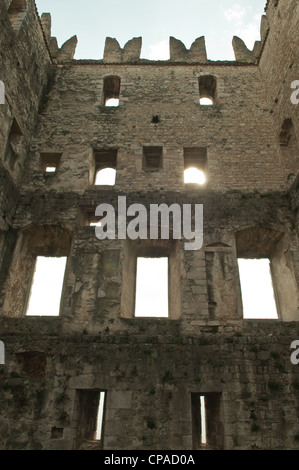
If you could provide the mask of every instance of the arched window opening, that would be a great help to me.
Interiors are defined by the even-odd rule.
[[[94,179],[93,184],[97,186],[101,186],[105,185],[110,186],[114,186],[116,182],[116,173],[117,155],[118,149],[104,149],[102,150],[94,150]]]
[[[113,168],[105,168],[103,169],[99,169],[96,173],[95,181],[95,185],[108,185],[112,186],[115,185],[116,175],[116,170]]]
[[[200,104],[203,105],[207,106],[212,105],[214,104],[213,100],[209,98],[200,98]]]
[[[202,170],[192,167],[187,169],[184,172],[184,180],[185,184],[191,183],[196,184],[203,184],[206,182],[206,178]]]
[[[204,75],[199,78],[199,101],[201,105],[212,105],[215,103],[217,90],[217,81],[215,77],[211,75]]]
[[[104,78],[103,88],[102,103],[104,106],[109,107],[115,107],[119,106],[120,86],[121,81],[119,77],[117,76],[110,76]]]
[[[202,185],[206,183],[206,178],[207,156],[207,148],[203,147],[195,147],[191,148],[184,148],[184,184],[195,184]]]

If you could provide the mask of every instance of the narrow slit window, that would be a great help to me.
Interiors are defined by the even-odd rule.
[[[77,390],[77,423],[75,443],[75,448],[80,450],[95,449],[99,450],[103,448],[105,414],[105,405],[107,392],[102,390],[93,389],[91,390]]]
[[[270,267],[270,261],[268,258],[260,259],[239,259],[238,260],[243,306],[243,317],[246,319],[277,319],[278,317],[277,311]]]
[[[26,315],[31,316],[59,316],[60,303],[67,257],[50,257],[38,256],[36,260],[34,273],[31,285],[31,289],[28,304]]]
[[[138,257],[137,260],[136,287],[136,294],[135,317],[168,317],[168,257],[152,258],[146,258]]]
[[[97,416],[97,420],[96,431],[95,436],[96,440],[102,440],[103,426],[104,411],[105,397],[105,392],[101,390],[99,398],[99,402]]]
[[[205,398],[204,396],[200,396],[201,412],[201,444],[204,445],[207,443],[206,432],[206,417],[205,402]]]
[[[223,416],[221,393],[209,393],[192,393],[191,396],[192,422],[192,432],[193,448],[194,450],[207,449],[217,449],[219,450],[223,448],[224,437]]]

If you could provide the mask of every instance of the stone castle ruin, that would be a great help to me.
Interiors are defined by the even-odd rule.
[[[292,343],[299,338],[299,178],[299,107],[297,102],[299,83],[299,10],[297,0],[268,0],[261,22],[261,36],[251,52],[240,38],[232,38],[236,61],[211,61],[207,56],[204,37],[196,38],[189,51],[180,40],[170,37],[170,60],[157,61],[140,59],[142,38],[132,38],[122,49],[116,39],[107,38],[102,60],[75,60],[76,35],[59,47],[51,32],[51,18],[48,12],[39,16],[34,0],[1,0],[0,5],[0,78],[5,95],[0,110],[0,331],[2,358],[0,368],[0,449],[102,449],[106,450],[299,449],[299,365],[292,357]],[[155,239],[119,237],[102,239],[95,237],[96,207],[106,203],[117,209],[119,195],[126,198],[127,206],[138,204],[148,209],[150,205],[203,205],[203,243],[199,250],[184,250],[185,239],[172,237],[174,226],[169,217],[169,239],[161,237],[162,223]],[[277,318],[246,318],[238,260],[269,260]],[[164,258],[168,282],[162,287],[168,304],[166,315],[136,315],[137,281],[150,290],[159,272],[159,268],[147,279],[137,273],[140,258],[155,261]],[[46,291],[38,310],[28,311],[37,274],[37,260],[64,262],[58,312],[42,313],[56,294],[52,281],[45,281]],[[202,184],[184,181],[184,172],[192,166],[206,177]],[[116,177],[112,184],[96,182],[99,174],[109,168]],[[54,278],[60,277],[60,268],[55,267]]]

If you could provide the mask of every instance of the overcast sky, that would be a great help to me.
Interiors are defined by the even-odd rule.
[[[169,37],[173,36],[182,41],[188,49],[195,39],[201,36],[205,36],[208,56],[209,60],[235,60],[231,43],[234,35],[240,36],[251,50],[255,40],[260,40],[260,21],[263,14],[266,0],[236,0],[129,0],[111,0],[107,1],[95,0],[36,0],[37,7],[40,15],[44,12],[52,13],[52,36],[56,36],[60,46],[73,35],[78,35],[78,44],[75,59],[102,59],[104,50],[105,38],[109,36],[117,39],[122,48],[129,39],[141,36],[143,40],[141,58],[161,60],[169,58]]]

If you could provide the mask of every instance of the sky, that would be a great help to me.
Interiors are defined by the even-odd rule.
[[[234,60],[232,45],[232,39],[234,35],[238,36],[243,39],[249,49],[253,48],[255,40],[260,40],[260,21],[263,14],[266,0],[252,0],[248,2],[244,0],[149,0],[111,0],[107,1],[91,0],[35,0],[40,15],[44,13],[51,13],[52,21],[52,36],[57,37],[59,47],[72,36],[77,35],[78,41],[75,59],[102,59],[106,37],[112,37],[117,39],[122,48],[129,39],[142,36],[142,44],[141,59],[164,60],[169,58],[169,37],[173,36],[183,42],[188,49],[197,37],[205,36],[208,60]]]

